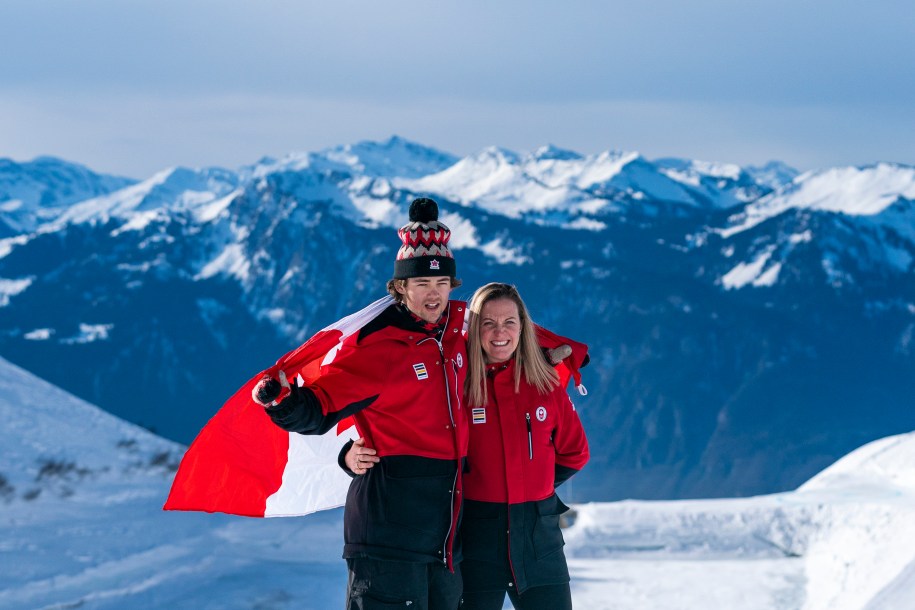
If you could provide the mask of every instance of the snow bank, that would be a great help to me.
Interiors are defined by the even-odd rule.
[[[910,609],[915,591],[915,432],[873,442],[844,457],[793,492],[752,498],[669,502],[632,501],[575,506],[574,525],[566,531],[567,552],[575,571],[585,582],[576,585],[583,596],[594,596],[589,608],[727,608],[731,607],[804,610]],[[595,561],[606,567],[608,577],[601,582],[594,574]]]

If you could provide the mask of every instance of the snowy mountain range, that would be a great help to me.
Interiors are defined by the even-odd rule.
[[[752,495],[793,489],[835,460],[868,441],[915,429],[915,202],[915,168],[891,163],[799,173],[777,162],[760,168],[678,159],[649,160],[631,151],[583,155],[549,146],[524,154],[494,147],[462,159],[397,137],[255,162],[238,170],[170,168],[142,181],[98,175],[58,159],[0,165],[0,355],[127,420],[187,443],[236,387],[317,330],[379,297],[392,271],[399,227],[414,196],[429,195],[438,200],[456,252],[462,299],[487,280],[517,283],[539,324],[591,344],[592,364],[584,372],[590,395],[577,400],[593,449],[592,465],[569,485],[570,500],[653,499]]]
[[[5,441],[0,463],[0,607],[12,610],[65,608],[108,609],[208,608],[317,609],[340,605],[347,575],[341,558],[342,520],[340,510],[287,519],[254,519],[195,513],[166,513],[161,510],[182,447],[119,419],[0,359],[0,433]],[[904,610],[911,607],[915,586],[915,432],[877,440],[849,454],[794,491],[750,498],[661,502],[631,501],[573,505],[572,523],[564,532],[575,607],[599,610],[618,608],[666,609],[825,610]]]
[[[6,237],[32,231],[44,221],[55,217],[71,205],[87,199],[112,192],[130,185],[135,181],[125,178],[99,175],[80,165],[65,162],[49,157],[40,157],[28,163],[17,163],[8,159],[0,159],[0,237]]]

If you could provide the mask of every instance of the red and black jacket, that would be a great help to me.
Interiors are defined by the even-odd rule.
[[[508,583],[499,581],[501,572],[492,566],[509,564],[514,585],[519,592],[534,586],[569,582],[569,575],[562,548],[564,543],[559,527],[559,515],[569,509],[555,495],[555,487],[583,467],[590,457],[587,441],[577,413],[563,386],[557,387],[545,396],[523,379],[517,394],[514,385],[514,360],[487,368],[487,405],[469,405],[471,431],[468,458],[469,471],[464,475],[465,513],[463,524],[464,576],[466,590],[487,590],[504,588]]]
[[[465,303],[450,301],[443,327],[428,332],[400,305],[393,305],[359,332],[349,337],[331,362],[323,366],[320,378],[312,385],[302,388],[277,406],[266,410],[275,423],[284,429],[305,434],[325,433],[345,417],[353,415],[359,435],[377,452],[380,462],[365,475],[354,479],[348,492],[344,517],[344,558],[367,557],[417,561],[442,561],[451,567],[460,557],[460,549],[454,544],[461,514],[462,465],[468,449],[467,419],[462,401],[467,346],[462,333]]]

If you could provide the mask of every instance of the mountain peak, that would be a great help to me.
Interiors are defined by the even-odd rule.
[[[485,148],[476,155],[473,156],[474,159],[481,161],[494,160],[500,163],[504,163],[512,165],[517,165],[520,161],[520,156],[515,152],[509,149],[493,145]]]
[[[149,178],[141,182],[102,196],[85,200],[72,207],[62,214],[58,220],[65,222],[85,222],[94,219],[115,216],[127,216],[134,212],[164,209],[190,208],[211,202],[231,192],[238,184],[238,176],[233,172],[219,168],[192,169],[181,166],[174,166],[159,171]]]
[[[783,199],[787,207],[813,208],[853,215],[877,215],[900,198],[915,199],[915,167],[892,163],[882,162],[876,164],[858,167],[854,166],[833,168],[805,173],[799,176],[775,198]]]
[[[432,150],[431,148],[419,143],[402,137],[395,134],[391,136],[387,139],[377,144],[381,146],[381,147],[389,149],[398,148],[410,148]]]
[[[771,188],[776,189],[792,182],[799,174],[797,170],[783,162],[772,160],[761,166],[748,166],[744,170],[758,183]]]
[[[557,147],[551,144],[547,144],[538,148],[531,154],[531,158],[535,160],[555,160],[570,161],[583,159],[583,156],[577,152]]]
[[[52,220],[71,206],[85,200],[106,195],[136,183],[131,179],[96,173],[82,165],[49,156],[40,156],[31,161],[22,163],[7,159],[0,159],[0,238],[11,234],[32,232],[43,222]]]
[[[322,153],[325,158],[346,165],[361,174],[373,177],[388,177],[417,178],[442,171],[458,161],[457,156],[393,135],[386,140],[379,142],[368,140],[329,149]]]

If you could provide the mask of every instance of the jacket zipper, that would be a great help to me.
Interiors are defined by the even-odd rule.
[[[450,507],[450,519],[449,528],[443,546],[443,564],[448,566],[448,544],[454,524],[455,518],[454,510],[455,498],[458,477],[460,476],[460,459],[458,459],[458,464],[452,487]],[[446,393],[449,416],[451,423],[452,434],[456,433],[455,426],[455,422],[452,410],[450,385],[448,381],[448,373],[444,355],[443,346],[440,341],[436,341],[440,352],[442,367],[444,375]]]
[[[533,456],[532,431],[532,429],[530,413],[526,413],[526,423],[528,439],[529,447],[529,459],[532,460]]]
[[[455,387],[459,387],[458,380],[458,371],[455,365],[454,360],[451,360],[451,366],[454,377]],[[457,399],[457,410],[461,412],[462,405],[460,393],[458,393],[456,397]]]
[[[452,409],[451,393],[446,362],[444,357],[443,342],[433,337],[428,337],[417,342],[417,346],[431,339],[435,342],[439,349],[444,380],[445,384],[447,405],[451,425],[452,433],[456,433],[456,426]],[[461,467],[460,460],[458,457],[458,466],[452,486],[450,508],[450,519],[449,528],[443,543],[442,560],[444,565],[448,566],[448,542],[455,525],[455,516],[454,512],[455,496],[457,489],[457,483]],[[450,318],[450,305],[445,322],[445,330],[447,331]]]
[[[511,504],[506,504],[506,525],[507,523],[506,535],[508,555],[508,559],[510,570],[512,577],[512,582],[508,584],[511,587],[514,583],[516,592],[517,592],[517,584],[518,580],[515,571],[512,559],[511,546],[511,531],[512,527],[511,520],[511,509],[510,511]]]

